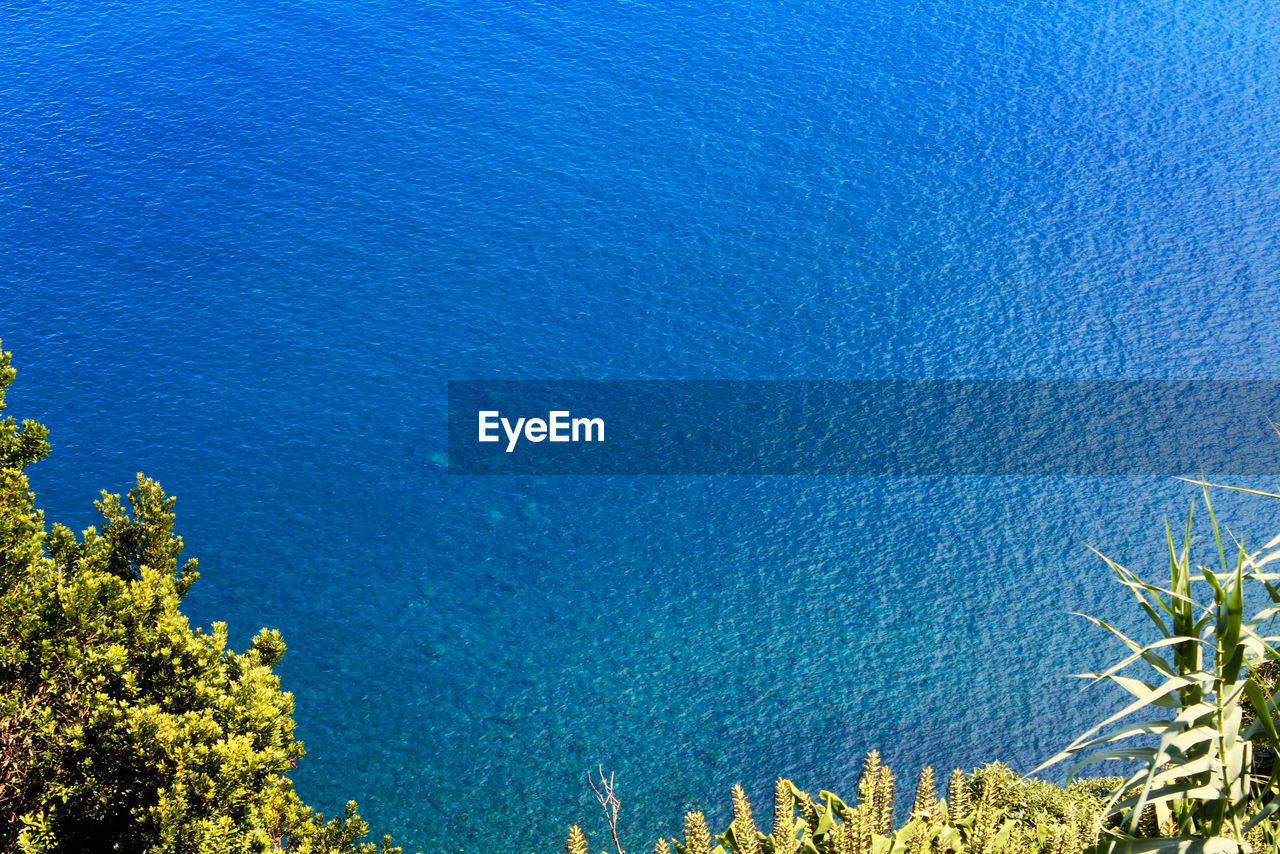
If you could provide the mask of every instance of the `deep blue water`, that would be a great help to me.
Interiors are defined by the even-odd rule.
[[[723,819],[732,782],[762,796],[779,773],[813,789],[850,790],[862,752],[878,746],[902,776],[1001,758],[1027,771],[1092,722],[1108,701],[1065,678],[1113,656],[1070,610],[1125,614],[1089,543],[1159,573],[1160,520],[1190,500],[1184,485],[1156,478],[460,478],[444,474],[446,379],[1280,378],[1280,11],[1266,2],[1102,3],[847,0],[791,3],[587,2],[130,2],[11,2],[0,11],[0,335],[20,371],[9,413],[48,423],[56,453],[31,473],[49,517],[85,527],[98,489],[125,490],[141,469],[179,497],[179,527],[204,574],[186,602],[195,623],[226,620],[241,645],[262,624],[281,628],[291,649],[281,667],[309,753],[295,775],[302,794],[330,813],[354,796],[375,828],[421,849],[554,851],[572,821],[603,842],[600,817],[582,775],[599,763],[616,770],[628,844],[645,847],[695,804]],[[1274,508],[1222,498],[1225,514],[1269,534]]]

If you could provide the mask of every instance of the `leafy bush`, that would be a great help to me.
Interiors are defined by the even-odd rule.
[[[1108,798],[1124,780],[1120,777],[1085,778],[1072,781],[1065,788],[1037,778],[1019,776],[1003,763],[995,762],[974,771],[967,781],[970,798],[977,799],[986,787],[994,787],[997,805],[1006,817],[1019,819],[1026,826],[1061,824],[1073,819],[1078,821],[1083,817],[1100,815]]]
[[[351,803],[344,816],[329,822],[302,803],[285,773],[304,752],[293,736],[292,696],[283,692],[273,668],[286,649],[278,633],[264,629],[241,654],[228,649],[225,624],[193,630],[178,605],[197,577],[195,560],[178,563],[183,541],[173,534],[174,500],[141,474],[126,503],[106,492],[97,504],[104,521],[78,538],[60,524],[47,531],[24,472],[49,452],[45,429],[35,421],[0,420],[0,850],[47,854],[92,851],[253,854],[285,849],[301,852],[399,852],[385,838],[380,846],[358,842],[368,831]],[[0,413],[13,372],[7,353],[0,352]]]

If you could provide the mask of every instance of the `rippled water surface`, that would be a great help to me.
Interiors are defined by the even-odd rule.
[[[1065,678],[1111,655],[1069,610],[1124,613],[1089,543],[1158,573],[1161,516],[1182,513],[1191,493],[1173,480],[1142,478],[462,478],[444,474],[446,379],[1278,378],[1280,301],[1280,21],[1268,3],[821,2],[169,2],[12,2],[0,13],[0,332],[20,371],[9,412],[48,423],[56,453],[31,473],[49,517],[87,526],[97,489],[125,490],[139,468],[179,496],[179,527],[204,571],[186,606],[196,623],[225,619],[242,645],[261,624],[281,628],[291,648],[281,668],[309,752],[295,775],[302,793],[330,813],[355,796],[375,828],[423,850],[555,851],[569,822],[601,832],[584,773],[599,763],[616,770],[629,846],[677,829],[682,810],[703,805],[722,820],[732,782],[762,795],[780,772],[811,788],[850,789],[861,753],[878,746],[901,775],[1001,758],[1027,771],[1090,722],[1107,702]],[[1243,529],[1272,533],[1273,508],[1222,499]]]

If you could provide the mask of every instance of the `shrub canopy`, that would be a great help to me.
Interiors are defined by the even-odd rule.
[[[285,773],[303,754],[303,745],[294,739],[293,701],[272,669],[286,650],[279,633],[264,628],[242,653],[228,649],[225,623],[193,629],[178,606],[198,576],[195,560],[181,561],[182,540],[174,534],[174,499],[141,473],[126,500],[104,492],[97,504],[103,522],[78,536],[57,523],[47,530],[24,471],[49,453],[46,428],[31,420],[16,423],[12,417],[0,420],[0,850],[28,852],[170,852],[174,854],[251,854],[282,850],[305,852],[395,852],[386,838],[379,847],[358,841],[368,830],[350,803],[344,816],[329,822],[302,803]],[[8,353],[0,352],[0,414],[14,374]]]

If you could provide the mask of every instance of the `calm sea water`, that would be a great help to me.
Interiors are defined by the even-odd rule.
[[[226,620],[241,645],[262,624],[282,629],[291,648],[281,668],[309,752],[295,775],[302,794],[330,813],[355,796],[375,828],[423,850],[554,851],[572,821],[601,841],[602,824],[583,775],[598,764],[617,771],[625,842],[642,847],[696,806],[723,820],[732,782],[762,796],[779,773],[807,787],[850,790],[862,752],[877,746],[903,775],[1000,759],[1028,771],[1096,718],[1108,695],[1082,693],[1066,676],[1112,657],[1070,610],[1126,614],[1089,543],[1158,573],[1161,516],[1182,513],[1191,492],[1167,478],[463,478],[444,475],[445,380],[556,378],[1279,378],[1280,12],[1266,2],[1106,3],[979,0],[768,2],[165,2],[125,2],[9,2],[0,13],[0,334],[20,370],[9,412],[49,424],[56,453],[31,473],[50,518],[87,526],[97,489],[125,490],[140,469],[178,496],[180,530],[204,571],[186,606],[195,623]],[[1223,498],[1226,514],[1262,534],[1274,528],[1275,508]]]

